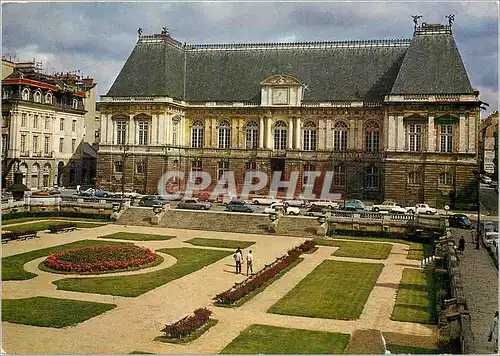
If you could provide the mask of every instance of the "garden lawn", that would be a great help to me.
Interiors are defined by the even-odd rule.
[[[40,222],[35,223],[10,226],[4,230],[15,232],[23,232],[40,231],[47,230],[49,226],[56,226],[58,225],[67,224],[67,222],[59,221],[46,221]],[[106,225],[106,223],[103,223],[75,222],[76,228],[82,228],[97,227]]]
[[[430,296],[433,288],[432,281],[432,271],[426,278],[426,271],[408,268],[403,270],[403,274],[397,294],[396,301],[391,319],[397,321],[412,322],[430,324],[434,324],[433,307]],[[428,283],[427,278],[430,278]]]
[[[392,244],[386,244],[355,242],[345,241],[331,240],[327,240],[317,239],[321,242],[317,243],[320,245],[339,247],[339,249],[332,254],[333,256],[346,257],[360,258],[373,259],[386,259],[389,255],[392,248]]]
[[[185,242],[193,245],[202,246],[222,248],[235,249],[239,248],[244,249],[256,243],[253,241],[240,241],[232,240],[216,239],[198,238],[194,238],[186,241]]]
[[[34,297],[22,299],[2,299],[2,321],[14,323],[46,327],[51,327],[60,328],[77,324],[103,313],[116,307],[117,305],[67,299],[60,299],[44,297]]]
[[[133,233],[123,232],[120,232],[116,233],[97,237],[99,238],[128,240],[143,241],[166,240],[172,239],[176,237],[174,236],[161,235],[145,234]]]
[[[183,277],[232,254],[232,251],[210,250],[204,249],[182,248],[158,249],[156,250],[170,255],[177,259],[177,263],[167,268],[147,273],[141,274],[121,276],[78,278],[72,278],[57,280],[53,282],[57,287],[57,289],[71,291],[131,297],[135,297],[140,295],[176,279]]]
[[[262,325],[251,325],[220,352],[223,354],[342,354],[349,342],[350,335],[346,334],[296,329]]]
[[[6,220],[2,220],[2,225],[5,226],[9,225],[22,223],[27,222],[43,220],[56,221],[56,222],[63,221],[70,221],[93,222],[102,224],[110,222],[108,220],[100,219],[94,219],[71,217],[27,217],[25,218],[12,219]]]
[[[365,303],[383,268],[383,264],[362,263],[327,260],[323,262],[317,267],[280,300],[270,308],[268,312],[280,314],[324,318],[352,320],[359,317],[363,309]]]
[[[110,245],[127,244],[122,242],[97,241],[95,240],[83,240],[38,250],[28,252],[7,257],[2,259],[2,280],[6,281],[11,280],[25,280],[33,278],[37,276],[37,274],[25,271],[22,266],[28,262],[41,257],[46,256],[51,253],[67,249],[90,246],[103,245]]]

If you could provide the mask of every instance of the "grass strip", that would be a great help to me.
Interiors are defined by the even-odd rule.
[[[106,220],[100,219],[79,218],[67,217],[28,217],[26,218],[22,218],[6,220],[2,220],[2,225],[4,226],[21,223],[34,221],[32,222],[35,222],[40,220],[57,221],[72,221],[91,222],[100,223],[102,224],[107,222]]]
[[[189,240],[185,241],[187,243],[198,246],[212,247],[221,248],[235,249],[239,248],[244,249],[256,243],[253,241],[242,241],[230,240],[220,239],[198,238],[194,238]]]
[[[37,274],[25,271],[23,268],[24,264],[35,259],[45,256],[55,252],[67,249],[101,245],[112,245],[127,244],[122,242],[97,241],[95,240],[83,240],[43,249],[36,250],[24,253],[3,258],[2,261],[2,281],[17,280],[25,280],[33,278],[37,276]]]
[[[318,245],[338,247],[340,248],[332,254],[333,256],[346,257],[360,258],[371,259],[386,259],[389,255],[392,248],[392,244],[381,244],[369,243],[355,242],[334,240],[316,239]]]
[[[358,318],[362,311],[365,303],[383,268],[383,264],[350,262],[342,261],[329,260],[324,261],[267,311],[271,313],[290,315],[325,318],[350,320]]]
[[[251,325],[246,329],[220,352],[223,354],[342,354],[349,342],[350,335],[346,334],[296,329],[262,325]]]
[[[268,286],[281,277],[298,264],[304,260],[304,258],[298,258],[272,278],[265,283],[242,298],[231,304],[214,303],[214,305],[221,307],[233,308],[241,306],[261,292]]]
[[[58,287],[56,289],[72,291],[130,297],[135,297],[140,295],[174,280],[183,277],[232,254],[232,251],[211,250],[188,248],[171,248],[169,249],[159,249],[158,252],[162,252],[170,255],[177,259],[177,263],[172,266],[159,270],[147,273],[124,276],[96,277],[82,278],[72,278],[57,280],[52,283]]]
[[[64,223],[61,221],[45,221],[41,222],[29,224],[25,224],[13,226],[8,226],[10,227],[4,230],[15,232],[39,231],[47,230],[49,226],[59,225]],[[74,222],[77,228],[90,228],[107,225],[107,224],[100,222],[101,223],[78,222]]]
[[[433,284],[432,271],[427,271],[423,270],[407,268],[403,270],[403,274],[397,294],[396,301],[391,319],[397,321],[411,322],[427,324],[434,324],[432,298],[428,297],[432,292]]]
[[[179,344],[186,344],[197,339],[207,331],[218,323],[218,320],[214,319],[209,319],[209,321],[199,328],[190,334],[188,336],[181,339],[175,338],[166,338],[162,336],[156,337],[153,341],[158,341],[166,343]]]
[[[116,233],[97,237],[99,238],[128,240],[141,241],[143,241],[168,240],[177,237],[175,236],[161,235],[147,234],[143,234],[124,232],[120,232]]]
[[[22,299],[2,299],[2,321],[35,326],[60,328],[78,324],[89,319],[117,307],[113,304],[109,304],[67,299],[61,299],[37,296],[39,297],[35,297]]]

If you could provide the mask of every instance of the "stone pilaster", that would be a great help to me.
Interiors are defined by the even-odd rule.
[[[262,149],[263,147],[264,149],[264,130],[265,132],[264,123],[264,118],[262,117],[260,117],[259,124],[259,142],[258,147]]]
[[[459,123],[459,133],[458,135],[459,153],[465,153],[467,148],[467,141],[468,135],[467,137],[466,120],[466,115],[464,114],[460,114]]]
[[[397,136],[397,143],[396,150],[399,151],[404,151],[405,149],[405,132],[404,128],[403,117],[402,115],[398,115],[396,120]]]
[[[428,151],[431,152],[435,152],[436,150],[436,129],[434,123],[434,117],[429,115],[428,120],[428,138],[427,143]]]

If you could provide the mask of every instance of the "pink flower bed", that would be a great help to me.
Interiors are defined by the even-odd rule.
[[[165,338],[174,338],[181,339],[187,336],[202,326],[209,321],[209,318],[212,313],[213,312],[206,308],[199,308],[194,311],[194,315],[188,316],[184,319],[180,320],[173,324],[167,325],[161,331],[165,333]]]

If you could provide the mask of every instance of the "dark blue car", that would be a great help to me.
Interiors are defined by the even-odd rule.
[[[238,212],[247,212],[252,213],[256,210],[255,209],[254,207],[248,204],[243,200],[232,200],[226,205],[226,209],[227,211]]]

